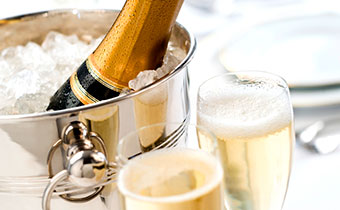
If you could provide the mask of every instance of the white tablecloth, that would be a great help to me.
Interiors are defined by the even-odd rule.
[[[340,150],[328,155],[318,155],[307,150],[298,144],[296,144],[292,173],[286,200],[283,210],[340,210]],[[216,61],[215,54],[208,56],[204,53],[212,46],[210,42],[206,40],[206,42],[199,42],[198,51],[190,66],[191,84],[191,97],[193,112],[192,117],[192,121],[195,122],[195,103],[196,93],[198,85],[209,77],[225,72]],[[300,118],[295,119],[297,124],[304,120],[302,117],[308,114],[304,113],[301,117],[300,110],[294,110],[296,115]],[[209,58],[211,62],[209,62],[204,58]],[[309,114],[314,115],[313,110]],[[340,109],[337,109],[338,113],[340,113]]]
[[[340,149],[334,153],[327,155],[319,155],[308,151],[297,143],[294,153],[294,160],[291,178],[285,204],[283,210],[340,210]],[[216,32],[199,39],[197,53],[190,66],[191,84],[191,96],[193,110],[195,110],[195,102],[198,85],[209,77],[226,72],[222,67],[218,60],[218,53],[220,48],[223,47],[222,40],[228,39],[232,34],[225,33],[225,31],[232,33],[237,26],[232,20],[219,23],[225,25],[224,32]],[[309,110],[301,109],[294,109],[296,125],[298,129],[315,120],[340,114],[340,107],[333,107],[330,109]],[[320,7],[312,8],[314,11],[308,10],[309,12],[322,11]],[[199,26],[192,26],[192,29],[198,30]],[[275,16],[274,11],[271,15]],[[194,112],[192,117],[195,118]]]

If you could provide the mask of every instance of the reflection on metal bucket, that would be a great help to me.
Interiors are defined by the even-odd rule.
[[[165,83],[160,85],[156,88],[147,92],[143,93],[138,96],[134,97],[134,102],[136,125],[137,129],[148,125],[155,124],[163,122],[166,122],[167,113],[168,93],[169,89],[167,83]],[[154,146],[151,146],[157,144],[156,141],[160,139],[164,132],[164,125],[159,127],[154,127],[153,130],[148,130],[148,132],[143,132],[142,130],[139,134],[141,146],[146,149]]]
[[[113,163],[116,155],[116,147],[118,142],[119,124],[119,107],[114,104],[112,106],[108,106],[104,108],[100,109],[96,109],[80,112],[79,116],[79,120],[85,124],[89,130],[94,132],[98,134],[102,138],[107,149],[107,160]]]
[[[139,91],[127,95],[85,106],[59,111],[33,114],[10,116],[0,116],[0,157],[2,168],[0,172],[0,197],[1,209],[24,210],[41,209],[42,195],[49,182],[47,162],[48,152],[57,141],[62,138],[62,132],[64,127],[75,121],[83,122],[89,131],[98,134],[103,140],[107,153],[106,159],[110,162],[115,162],[118,139],[137,128],[150,124],[162,122],[188,122],[190,110],[189,106],[187,65],[190,61],[196,46],[194,38],[178,23],[172,32],[171,40],[177,45],[181,47],[187,54],[186,58],[168,75],[155,83]],[[85,34],[97,37],[107,32],[118,12],[105,10],[85,11],[69,10],[51,11],[25,15],[8,19],[0,22],[0,50],[10,46],[24,44],[30,41],[41,43],[47,33],[52,30],[67,34],[76,34],[80,37]],[[85,203],[77,203],[66,201],[58,196],[65,194],[73,194],[81,189],[68,180],[61,181],[55,188],[51,202],[52,209],[75,210],[75,209],[90,210],[96,209],[100,210],[117,209],[117,202],[115,182],[113,183],[115,171],[108,170],[106,175],[109,185],[105,184],[105,188],[93,199]],[[53,171],[55,175],[64,169],[69,160],[65,157],[66,149],[58,147],[55,151],[52,159]],[[163,134],[169,129],[161,127],[153,132],[156,138],[146,139],[140,134],[143,147],[147,148],[163,144],[155,142],[161,135],[164,140],[168,134]],[[86,194],[91,194],[91,190],[85,187]],[[98,148],[97,142],[93,140],[94,148]],[[79,197],[84,196],[78,192]],[[178,131],[184,130],[178,127]]]
[[[115,162],[118,141],[119,127],[119,107],[114,104],[108,107],[96,110],[97,109],[85,111],[80,113],[79,118],[88,128],[90,130],[100,135],[103,140],[106,147],[107,153],[106,159],[110,162]],[[102,196],[107,197],[113,192],[116,186],[114,182],[110,184],[106,184],[102,192]],[[95,146],[98,147],[98,145]]]

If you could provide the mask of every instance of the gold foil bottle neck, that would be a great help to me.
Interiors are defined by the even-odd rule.
[[[105,82],[120,89],[127,87],[130,80],[136,77],[139,72],[144,70],[155,69],[162,64],[162,60],[166,50],[171,30],[174,24],[182,4],[184,0],[127,0],[121,12],[110,30],[100,45],[89,58],[95,74]]]

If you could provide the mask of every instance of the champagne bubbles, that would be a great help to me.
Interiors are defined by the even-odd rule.
[[[285,92],[283,87],[271,85],[272,84],[264,83],[239,85],[224,83],[215,83],[216,84],[211,83],[207,83],[201,91],[198,100],[198,112],[200,123],[208,127],[215,132],[217,136],[222,136],[226,138],[241,138],[259,136],[281,129],[291,123],[291,119],[289,97]],[[213,89],[209,87],[209,85],[215,85]]]

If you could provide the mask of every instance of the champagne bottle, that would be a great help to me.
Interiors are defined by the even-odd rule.
[[[127,0],[119,15],[109,31],[103,40],[97,48],[81,65],[59,89],[52,97],[47,110],[59,110],[97,102],[101,100],[107,99],[118,96],[123,89],[128,87],[128,82],[136,77],[139,72],[148,69],[155,69],[160,66],[168,44],[171,30],[174,24],[182,4],[184,0]]]

